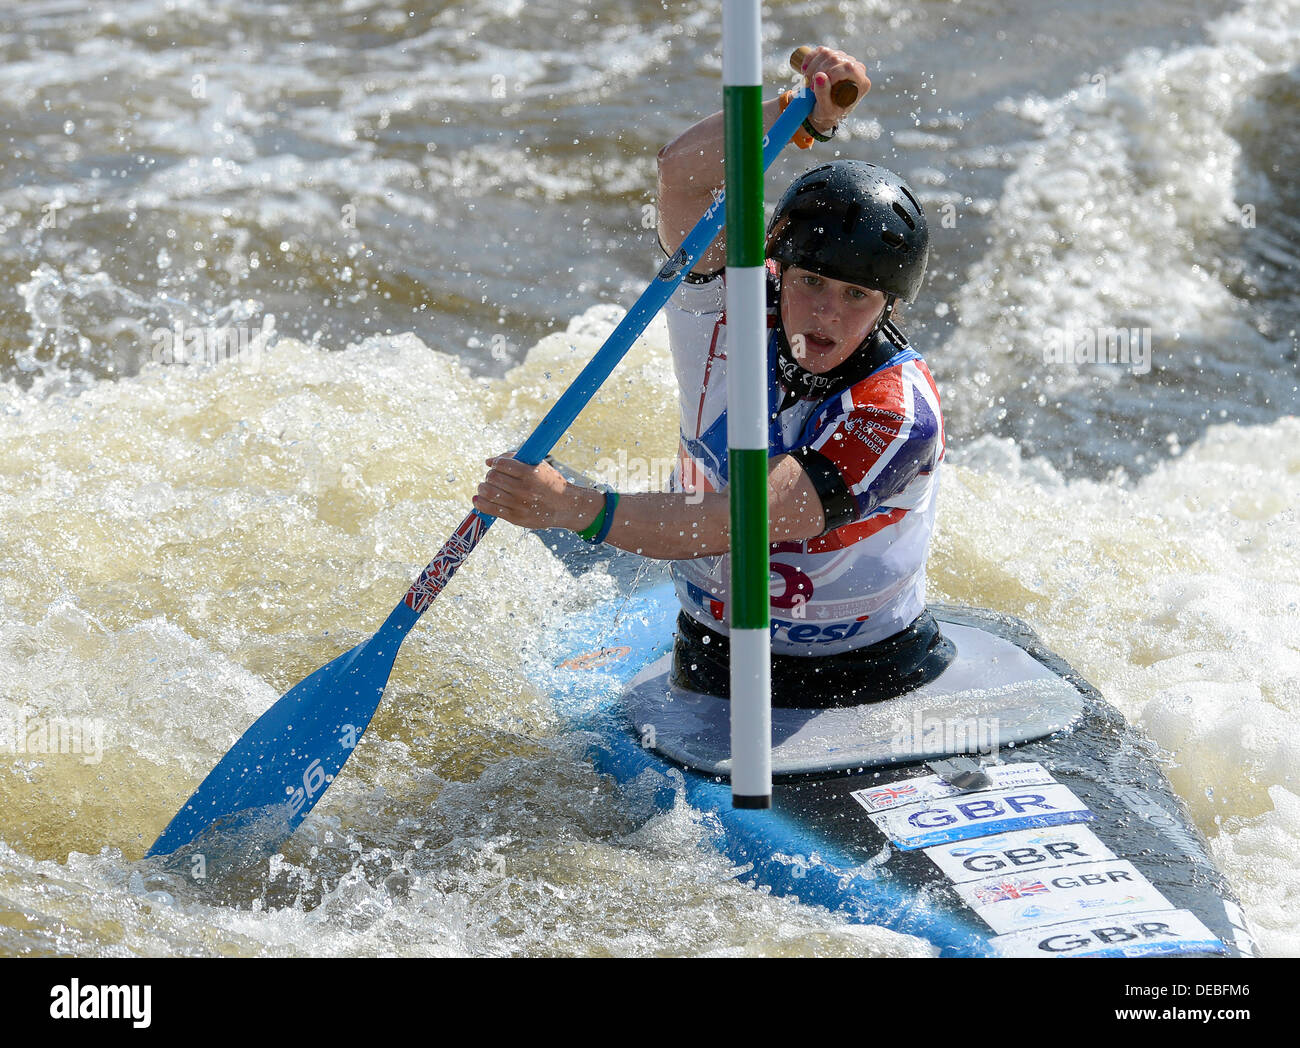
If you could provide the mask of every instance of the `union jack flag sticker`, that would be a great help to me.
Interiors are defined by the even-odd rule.
[[[1044,894],[1050,890],[1041,880],[1007,880],[991,885],[976,887],[974,891],[976,902],[983,905]]]
[[[918,799],[918,792],[915,785],[909,785],[898,787],[884,787],[865,792],[865,800],[874,807],[891,807],[912,800]]]

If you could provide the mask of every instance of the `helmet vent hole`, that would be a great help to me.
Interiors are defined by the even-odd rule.
[[[911,230],[915,230],[916,224],[912,217],[901,204],[896,201],[891,205],[893,210],[907,225]]]
[[[892,230],[887,229],[881,232],[881,237],[884,242],[891,247],[897,249],[903,248],[905,241],[903,236]]]
[[[851,235],[857,224],[861,214],[861,206],[855,203],[850,206],[847,210],[843,222],[843,232],[847,235]]]
[[[822,180],[813,181],[806,183],[798,188],[797,195],[803,195],[810,192],[814,192],[823,188],[828,184],[829,179],[820,179]]]
[[[923,213],[923,210],[919,202],[906,186],[900,184],[899,188],[904,195],[906,196],[918,213]]]

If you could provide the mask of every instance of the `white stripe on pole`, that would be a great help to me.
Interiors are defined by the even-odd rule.
[[[756,798],[771,797],[770,639],[768,631],[740,629],[730,632],[732,719],[732,790],[734,796]]]
[[[726,313],[730,359],[727,374],[728,447],[768,450],[769,442],[766,306],[766,272],[764,268],[744,267],[726,271]],[[733,336],[740,352],[734,355],[730,348]],[[730,366],[734,360],[742,366]]]
[[[723,85],[762,85],[761,4],[758,0],[723,0]]]

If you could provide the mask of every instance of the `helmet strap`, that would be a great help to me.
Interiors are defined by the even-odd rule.
[[[881,313],[868,336],[873,335],[888,323],[896,306],[898,295],[887,293],[885,303]]]
[[[897,301],[897,296],[886,292],[886,299],[881,313],[863,340],[854,351],[855,355],[873,342],[878,334],[888,325]]]

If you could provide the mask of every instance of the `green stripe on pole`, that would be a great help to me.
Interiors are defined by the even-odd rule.
[[[766,496],[768,469],[768,449],[731,448],[729,452],[730,492],[732,519],[731,549],[733,566],[731,623],[732,629],[769,629],[768,539],[769,527]],[[763,497],[744,499],[743,493],[751,495],[756,492]],[[763,565],[758,573],[751,569],[756,562]]]
[[[761,85],[729,85],[724,87],[724,124],[726,167],[725,184],[728,214],[736,216],[737,222],[728,221],[727,242],[727,268],[764,266],[765,231],[763,216],[763,180],[762,152],[763,126]]]

